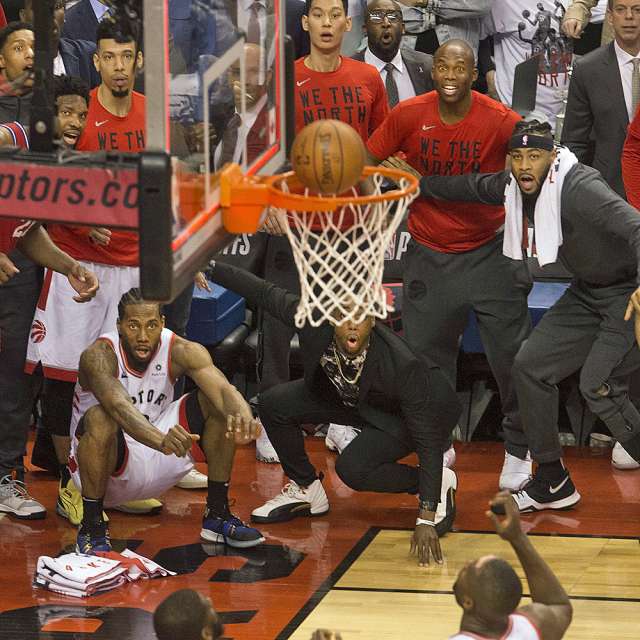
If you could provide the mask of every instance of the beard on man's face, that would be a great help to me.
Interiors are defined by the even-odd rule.
[[[111,89],[112,94],[114,98],[123,98],[128,96],[130,92],[131,91],[127,88],[128,89],[122,89],[118,90],[114,89]]]

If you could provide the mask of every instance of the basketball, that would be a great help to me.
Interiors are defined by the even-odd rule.
[[[301,183],[312,191],[324,194],[340,194],[354,186],[361,178],[366,156],[364,145],[358,132],[348,124],[337,120],[319,120],[304,127],[296,137],[291,150],[291,161],[293,169]]]

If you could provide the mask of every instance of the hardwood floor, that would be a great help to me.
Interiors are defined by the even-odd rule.
[[[420,569],[408,555],[409,533],[415,514],[415,497],[352,492],[341,483],[334,472],[335,455],[326,450],[322,441],[311,437],[306,442],[315,466],[326,473],[325,485],[332,507],[327,517],[264,526],[265,546],[243,552],[215,544],[200,544],[198,533],[206,492],[173,489],[164,496],[164,512],[154,517],[132,516],[110,511],[112,538],[180,573],[176,577],[128,585],[111,593],[81,600],[31,588],[31,581],[38,555],[55,555],[75,542],[75,529],[55,514],[57,483],[43,471],[29,473],[28,488],[50,510],[46,520],[29,522],[0,517],[0,560],[4,568],[0,576],[0,640],[86,638],[121,640],[154,638],[150,613],[171,591],[190,586],[210,596],[226,622],[226,637],[241,639],[307,638],[316,626],[339,626],[345,640],[352,638],[403,638],[418,632],[422,638],[445,638],[454,631],[459,613],[449,590],[461,563],[488,551],[510,554],[504,544],[493,536],[483,511],[495,489],[504,451],[497,443],[457,444],[459,486],[455,532],[442,539],[447,559],[444,566]],[[556,569],[575,600],[576,614],[568,638],[636,638],[640,607],[640,471],[624,472],[612,470],[606,450],[568,449],[565,461],[584,499],[571,511],[530,515],[523,518],[524,525]],[[252,447],[238,451],[232,483],[233,510],[247,520],[252,509],[281,490],[283,478],[280,466],[256,463]]]

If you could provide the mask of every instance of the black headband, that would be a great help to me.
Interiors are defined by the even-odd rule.
[[[554,142],[552,138],[542,135],[522,133],[514,134],[510,139],[508,149],[511,150],[521,148],[535,148],[550,151],[554,149]]]

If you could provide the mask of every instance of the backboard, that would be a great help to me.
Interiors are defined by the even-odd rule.
[[[138,155],[115,152],[82,153],[54,145],[53,110],[51,83],[54,53],[51,46],[54,0],[34,2],[36,44],[30,150],[0,149],[0,216],[85,225],[139,230],[141,285],[146,298],[168,301],[182,291],[214,252],[224,247],[232,237],[223,227],[219,204],[219,171],[226,162],[237,162],[249,174],[270,174],[281,168],[286,158],[287,131],[293,131],[292,105],[293,57],[291,45],[285,46],[283,0],[260,0],[260,10],[254,0],[108,0],[109,11],[138,23],[142,12],[142,41],[145,63],[137,88],[146,94],[146,151]],[[0,83],[0,92],[14,91],[7,83]]]
[[[141,280],[145,296],[161,299],[172,298],[188,285],[195,271],[202,267],[213,252],[222,248],[231,238],[222,225],[219,207],[219,170],[228,162],[236,162],[249,174],[271,174],[281,168],[286,159],[287,97],[286,67],[284,8],[281,0],[267,0],[256,9],[252,0],[144,0],[145,94],[147,98],[147,148],[150,152],[146,169],[142,167],[141,184],[157,185],[170,167],[170,183],[161,186],[164,195],[142,188],[141,217]],[[168,193],[172,211],[159,211]],[[171,167],[161,166],[169,157]]]

